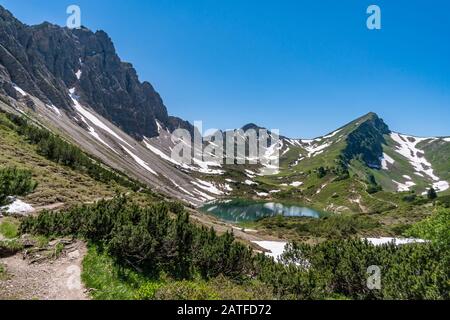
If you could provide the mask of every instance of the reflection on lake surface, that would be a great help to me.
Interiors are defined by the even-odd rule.
[[[266,202],[236,199],[234,200],[230,200],[220,201],[208,204],[199,209],[202,211],[215,216],[223,220],[234,223],[248,221],[255,221],[262,218],[271,217],[279,215],[289,217],[306,217],[319,218],[321,213],[313,209],[301,206],[284,204],[272,202]]]

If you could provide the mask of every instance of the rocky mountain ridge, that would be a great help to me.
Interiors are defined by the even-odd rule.
[[[4,94],[18,99],[18,94],[13,86],[17,86],[47,104],[72,112],[72,105],[68,90],[75,88],[81,102],[88,106],[135,138],[152,137],[158,134],[155,119],[172,129],[180,127],[191,129],[190,124],[176,117],[170,117],[160,96],[148,81],[140,82],[136,71],[130,63],[122,62],[116,52],[113,42],[104,31],[93,32],[85,28],[73,29],[64,28],[46,22],[35,26],[27,26],[19,21],[8,11],[0,6],[0,90]]]

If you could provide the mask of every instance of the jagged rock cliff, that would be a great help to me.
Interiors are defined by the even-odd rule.
[[[140,82],[136,72],[132,65],[121,61],[117,54],[113,43],[107,34],[102,31],[93,32],[85,28],[72,30],[48,23],[44,23],[34,26],[27,26],[16,19],[0,5],[0,91],[16,99],[18,93],[13,89],[14,84],[29,93],[47,103],[52,104],[69,112],[73,111],[68,89],[74,88],[81,101],[137,139],[141,139],[143,136],[152,137],[158,134],[155,118],[171,130],[180,127],[191,129],[190,124],[176,117],[169,117],[165,106],[160,96],[149,82]]]

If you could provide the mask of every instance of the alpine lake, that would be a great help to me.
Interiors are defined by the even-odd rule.
[[[297,217],[320,218],[325,214],[314,209],[294,204],[264,201],[241,199],[233,199],[231,200],[220,200],[209,203],[201,207],[200,210],[205,213],[216,217],[227,222],[236,224],[246,222],[256,221],[264,218],[277,216],[292,217]]]

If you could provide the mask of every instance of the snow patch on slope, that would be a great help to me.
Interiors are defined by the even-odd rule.
[[[297,166],[299,162],[303,160],[305,158],[302,156],[300,156],[295,162],[290,165],[291,168]]]
[[[405,183],[401,183],[394,180],[392,180],[396,185],[397,183],[397,191],[401,192],[405,192],[410,190],[410,188],[416,185],[413,181],[406,181]]]
[[[302,182],[297,181],[293,182],[289,185],[294,187],[298,187],[304,184],[303,183],[303,182]]]
[[[191,165],[184,163],[179,162],[173,159],[168,155],[164,152],[151,144],[150,145],[151,140],[145,136],[143,141],[146,148],[157,155],[161,158],[177,166],[184,168],[184,169],[194,171],[206,174],[210,174],[219,175],[224,174],[224,171],[220,169],[212,169],[209,167],[221,167],[221,164],[219,162],[211,161],[204,161],[200,159],[194,158],[192,159],[195,165]],[[157,120],[156,122],[158,125],[158,131],[161,132],[164,130]]]
[[[164,130],[162,126],[159,121],[155,119],[155,124],[156,122],[157,128],[158,134],[159,134]]]
[[[277,143],[273,143],[268,147],[266,149],[264,154],[260,160],[261,163],[263,167],[260,171],[261,176],[262,175],[271,175],[278,174],[279,172],[279,164],[280,150],[282,150],[283,146],[284,145],[283,140],[279,139]]]
[[[265,252],[265,254],[275,259],[275,261],[278,261],[280,257],[283,253],[286,245],[287,244],[286,242],[270,241],[254,241],[252,242],[263,248],[269,251],[270,252]]]
[[[59,116],[61,116],[61,112],[60,111],[57,107],[52,104],[53,105],[45,104],[45,106],[51,110]]]
[[[75,90],[76,89],[72,88],[69,90],[71,94],[69,95],[72,100],[74,104],[74,107],[78,113],[86,118],[90,121],[96,126],[110,134],[115,138],[119,140],[124,143],[130,147],[134,149],[135,148],[128,143],[121,137],[112,130],[93,114],[91,113],[81,105],[78,101],[75,96]]]
[[[210,169],[209,166],[221,167],[221,166],[218,162],[210,161],[205,161],[198,159],[195,156],[193,159],[194,164],[195,164],[201,168],[197,168],[190,166],[188,167],[192,170],[207,174],[213,174],[220,175],[224,174],[224,171],[219,169]]]
[[[136,162],[142,167],[151,173],[155,175],[158,175],[155,171],[148,166],[148,164],[136,155],[133,153],[128,149],[122,145],[121,146],[135,161]]]
[[[202,199],[202,200],[206,201],[210,201],[215,200],[215,198],[195,188],[194,189],[193,193],[194,192],[199,195]]]
[[[223,195],[224,193],[224,192],[218,189],[213,183],[205,181],[199,179],[195,179],[198,181],[191,181],[191,183],[200,188],[212,194],[219,195]]]
[[[192,197],[194,197],[194,195],[193,194],[182,187],[172,179],[168,178],[174,186],[176,186],[178,189]]]
[[[26,215],[29,213],[34,212],[34,208],[30,205],[22,201],[23,200],[15,199],[11,204],[1,207],[0,208],[0,212],[4,212],[9,214],[13,214]]]
[[[363,238],[373,245],[378,246],[391,243],[395,245],[401,245],[415,243],[424,243],[428,241],[422,239],[406,238],[397,238],[385,237],[382,237],[378,238]]]
[[[246,169],[243,171],[245,171],[244,173],[247,177],[251,179],[255,178],[256,174],[256,173],[250,170]]]
[[[181,165],[180,163],[174,160],[170,157],[168,156],[162,151],[153,146],[146,141],[147,137],[146,139],[145,137],[143,141],[147,149],[148,149],[163,159],[172,163],[176,165]]]
[[[382,169],[386,170],[390,169],[388,167],[388,163],[390,164],[394,164],[395,162],[395,160],[385,153],[383,153],[383,157],[381,159]]]
[[[327,183],[326,183],[322,185],[321,185],[317,191],[316,190],[316,194],[320,194],[320,193],[327,185]]]
[[[428,140],[433,138],[420,138],[411,136],[403,135],[396,133],[391,133],[391,137],[398,145],[395,151],[407,158],[415,170],[415,174],[424,174],[431,178],[434,182],[432,187],[441,192],[447,190],[449,187],[449,183],[445,181],[441,181],[440,178],[435,175],[431,164],[424,156],[424,151],[417,148],[417,144],[423,141]],[[404,190],[408,185],[411,186],[412,181],[408,181],[404,184],[400,184],[394,181],[399,187],[399,191]]]
[[[28,94],[22,89],[16,85],[13,85],[13,88],[23,96],[27,96]]]
[[[290,151],[290,147],[288,147],[282,152],[281,156],[283,156]]]
[[[81,69],[79,69],[75,74],[78,80],[80,80],[82,73]]]
[[[306,150],[308,153],[308,157],[310,158],[315,156],[321,153],[327,148],[331,145],[331,142],[326,142],[319,145],[315,143],[311,142],[304,146],[303,146]]]
[[[343,130],[341,129],[339,129],[330,134],[323,137],[324,139],[328,139],[333,137],[337,134]]]
[[[82,115],[79,115],[82,121],[87,125],[90,136],[91,135],[100,142],[106,146],[110,149],[117,154],[118,154],[116,150],[115,150],[107,143],[102,139],[92,126],[90,126],[88,122],[86,120]]]

